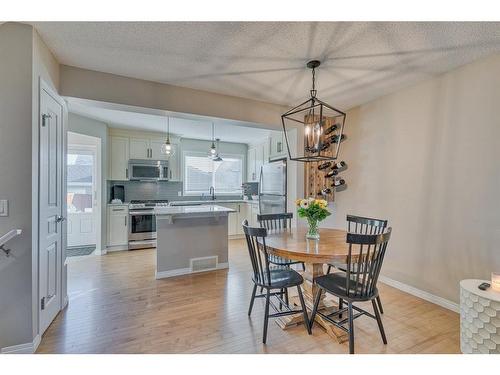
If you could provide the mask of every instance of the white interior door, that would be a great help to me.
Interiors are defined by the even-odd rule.
[[[41,300],[40,305],[40,333],[44,332],[61,308],[62,278],[63,214],[63,200],[64,146],[63,107],[58,98],[42,86],[40,97],[39,180],[39,296]]]
[[[67,168],[67,210],[68,214],[67,233],[67,243],[68,247],[82,246],[95,246],[97,243],[97,231],[99,219],[98,200],[97,156],[97,145],[87,144],[75,144],[82,136],[69,132],[68,137]],[[89,144],[91,140],[82,139]]]

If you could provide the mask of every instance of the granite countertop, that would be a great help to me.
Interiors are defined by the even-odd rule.
[[[154,210],[155,215],[158,216],[166,215],[171,216],[200,216],[200,214],[204,216],[213,216],[221,214],[226,215],[232,212],[235,212],[235,210],[228,208],[212,204],[208,205],[184,206],[179,206],[157,207]]]

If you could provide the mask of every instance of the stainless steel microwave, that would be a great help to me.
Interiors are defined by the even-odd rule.
[[[163,180],[165,181],[169,179],[169,168],[168,161],[164,160],[151,160],[133,159],[129,159],[129,168],[130,180],[155,181],[159,181]]]

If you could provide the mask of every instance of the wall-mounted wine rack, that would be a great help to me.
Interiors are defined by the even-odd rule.
[[[334,201],[336,188],[331,186],[334,181],[340,181],[340,178],[338,174],[329,178],[325,178],[325,176],[331,170],[331,166],[320,171],[318,168],[325,161],[320,161],[318,162],[311,162],[305,163],[305,173],[304,177],[305,185],[305,196],[324,199],[330,202]],[[322,144],[326,144],[332,137],[336,136],[339,143],[345,138],[339,139],[339,130],[340,126],[335,130],[327,134],[327,130],[340,122],[336,117],[323,117],[323,123]],[[330,146],[321,153],[327,156],[334,156]],[[320,193],[326,188],[330,188],[329,192],[325,194]],[[317,118],[310,118],[310,122],[317,121]],[[341,160],[330,162],[332,166]],[[343,168],[338,171],[338,172],[342,172]],[[309,122],[308,117],[305,121]]]

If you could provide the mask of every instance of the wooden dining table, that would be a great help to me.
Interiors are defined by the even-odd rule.
[[[307,228],[293,228],[285,231],[268,231],[267,237],[259,239],[261,243],[265,241],[269,253],[283,258],[305,262],[305,271],[301,272],[304,278],[303,291],[306,306],[310,312],[313,308],[315,297],[319,289],[314,283],[314,279],[324,274],[324,265],[334,263],[347,264],[348,246],[346,242],[346,231],[334,229],[320,229],[320,240],[306,239]],[[345,332],[322,318],[317,314],[315,320],[330,336],[340,342],[348,340]],[[295,326],[303,321],[302,313],[275,319],[278,325],[283,329]],[[337,303],[328,298],[327,300],[324,292],[318,308],[328,314],[338,309]],[[290,298],[290,302],[300,307],[299,299],[295,296]]]

